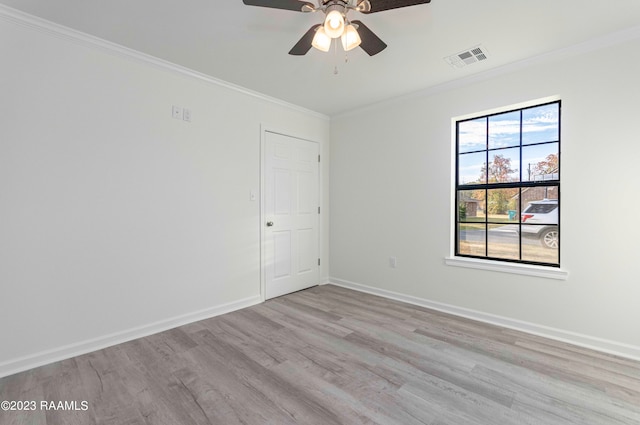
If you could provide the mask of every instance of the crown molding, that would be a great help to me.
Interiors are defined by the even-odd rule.
[[[567,47],[507,64],[488,70],[399,96],[389,98],[361,107],[329,116],[244,87],[240,86],[188,68],[126,47],[100,38],[32,15],[4,5],[0,3],[0,19],[27,27],[45,34],[83,45],[87,47],[103,50],[111,54],[141,62],[159,69],[228,89],[302,113],[326,120],[345,117],[390,104],[415,98],[428,97],[444,92],[487,80],[531,66],[556,60],[564,57],[582,54],[634,40],[640,39],[640,26],[635,26]]]
[[[635,40],[640,39],[640,25],[611,33],[580,43],[546,53],[534,56],[474,74],[459,78],[433,86],[409,93],[385,99],[371,104],[332,115],[331,118],[342,118],[403,101],[419,98],[424,98],[494,78],[536,65],[542,64],[569,57],[583,54]]]
[[[285,101],[214,77],[168,61],[141,52],[77,30],[49,21],[4,5],[0,3],[0,19],[31,29],[46,35],[79,44],[89,48],[97,49],[110,54],[139,62],[161,70],[166,71],[230,90],[308,115],[329,121],[329,116]]]

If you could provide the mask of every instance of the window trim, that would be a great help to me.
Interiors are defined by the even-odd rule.
[[[497,260],[458,256],[452,255],[444,259],[446,265],[458,267],[493,271],[552,279],[559,280],[567,280],[569,275],[568,271],[564,269],[552,266],[543,266]]]
[[[567,280],[569,272],[561,267],[558,259],[558,264],[537,263],[524,261],[495,258],[486,258],[463,255],[456,255],[457,237],[457,193],[458,189],[457,184],[457,172],[458,150],[457,142],[458,122],[466,121],[514,111],[521,110],[552,103],[559,103],[562,110],[562,104],[559,96],[552,96],[522,103],[451,118],[451,186],[451,197],[450,218],[451,222],[450,243],[450,255],[444,258],[445,265],[460,267],[519,274],[561,280]],[[559,144],[561,139],[562,125],[559,121]],[[527,187],[530,182],[519,182],[520,187]],[[561,221],[559,216],[558,226],[560,229]],[[560,247],[557,255],[560,260]],[[561,181],[557,181],[558,188]]]

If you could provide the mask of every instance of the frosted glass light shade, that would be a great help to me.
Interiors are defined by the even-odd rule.
[[[324,52],[328,52],[330,48],[332,39],[327,35],[323,27],[319,26],[313,38],[312,42],[312,46],[317,49]]]
[[[342,45],[344,50],[347,51],[351,50],[357,47],[361,44],[361,39],[356,29],[353,25],[349,24],[345,29],[341,37]]]
[[[324,28],[325,32],[329,37],[334,38],[338,38],[343,34],[344,30],[344,17],[342,13],[338,10],[331,10],[326,16],[324,24]]]

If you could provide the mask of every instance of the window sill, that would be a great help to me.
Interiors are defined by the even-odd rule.
[[[494,261],[470,258],[462,257],[445,257],[445,264],[451,266],[470,268],[508,273],[533,276],[551,279],[562,280],[567,280],[569,272],[558,268],[512,263],[503,263]]]

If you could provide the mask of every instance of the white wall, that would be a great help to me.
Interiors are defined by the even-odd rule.
[[[1,65],[0,70],[0,338],[0,376],[52,360],[188,320],[260,301],[260,203],[250,201],[250,191],[260,189],[260,130],[261,124],[321,143],[325,159],[322,180],[323,211],[328,211],[329,118],[177,72],[150,62],[114,52],[68,36],[69,32],[56,33],[4,17],[0,14]],[[171,118],[172,104],[192,109],[192,123]],[[328,259],[328,213],[322,223],[323,258]],[[329,261],[323,261],[321,276],[326,281]]]
[[[321,277],[326,280],[330,263],[332,279],[487,313],[590,337],[596,346],[600,337],[636,354],[640,346],[640,286],[634,265],[640,260],[640,227],[634,222],[640,203],[634,184],[638,180],[637,107],[640,44],[637,40],[606,49],[539,64],[434,94],[424,93],[376,106],[330,121],[316,114],[199,79],[77,40],[0,16],[0,316],[0,376],[176,323],[259,301],[259,203],[249,201],[249,192],[260,187],[260,125],[276,128],[322,143],[323,157],[328,160],[331,135],[331,162],[323,161],[323,211],[331,211],[322,218],[323,259]],[[571,273],[567,282],[445,266],[442,260],[450,253],[450,203],[451,117],[558,94],[563,101],[563,167],[562,266]],[[192,109],[191,124],[169,117],[173,104]],[[396,270],[387,267],[390,255],[399,258]]]
[[[636,223],[640,205],[638,193],[640,146],[638,142],[640,51],[640,41],[631,39],[606,48],[558,56],[517,67],[439,91],[419,93],[331,119],[331,281],[383,293],[388,292],[469,310],[479,315],[496,316],[510,323],[522,322],[526,327],[630,356],[640,356],[640,280],[637,267],[640,262],[640,226]],[[562,99],[562,268],[570,272],[566,281],[447,266],[442,260],[450,254],[451,228],[451,119],[455,117],[556,95]],[[398,257],[397,269],[389,268],[390,256]]]

